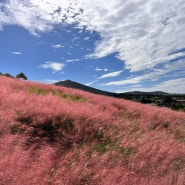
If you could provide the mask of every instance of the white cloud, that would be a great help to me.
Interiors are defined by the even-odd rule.
[[[101,79],[111,77],[115,77],[120,75],[123,71],[115,71],[117,72],[113,72],[105,74],[99,77],[98,79]]]
[[[67,62],[65,63],[77,62],[81,60],[82,59],[70,59],[65,61]]]
[[[51,69],[55,72],[63,70],[63,68],[66,66],[64,64],[56,62],[50,61],[46,62],[44,64],[40,65],[41,68],[46,69]]]
[[[184,89],[185,85],[185,78],[178,78],[176,79],[168,80],[164,82],[162,82],[150,88],[140,87],[142,86],[137,86],[133,85],[133,87],[129,88],[129,92],[130,91],[142,91],[146,92],[161,91],[171,93],[183,93],[184,95],[185,91]],[[125,89],[123,90],[118,90],[115,92],[119,93],[126,92],[128,91],[128,89]]]
[[[165,0],[159,1],[152,0],[146,1],[141,0],[133,1],[125,1],[119,0],[115,1],[106,1],[106,6],[97,7],[98,2],[91,4],[91,9],[87,4],[85,12],[88,16],[88,21],[84,22],[90,27],[100,33],[102,40],[98,41],[94,52],[90,57],[103,57],[115,52],[118,52],[117,57],[124,61],[127,69],[133,72],[151,68],[161,63],[177,57],[184,54],[180,53],[169,56],[168,53],[177,49],[184,48],[185,42],[182,38],[185,36],[184,30],[185,26],[185,13],[184,15],[185,2],[172,0],[166,1]],[[96,6],[97,11],[94,11]]]
[[[12,52],[9,53],[16,55],[21,55],[23,53],[16,51]]]
[[[52,48],[58,49],[63,47],[65,46],[58,44],[54,44],[56,45],[51,45]]]
[[[89,37],[85,37],[84,40],[89,40],[91,38]]]
[[[139,83],[143,81],[144,78],[145,80],[145,76],[143,75],[144,76],[139,76],[131,78],[130,78],[123,80],[109,82],[105,84],[102,84],[102,86],[111,86],[116,85],[117,86],[131,84],[135,84]]]
[[[157,86],[153,86],[155,87],[150,90],[154,91],[153,90],[159,91],[157,90],[162,90],[167,92],[170,93],[185,93],[185,88],[184,90],[185,84],[185,78],[176,78],[178,79],[174,79],[166,81],[156,85]]]
[[[94,81],[87,83],[84,85],[90,86],[99,80],[94,80]]]
[[[59,81],[59,80],[46,79],[44,79],[43,82],[46,83],[53,84]]]
[[[62,0],[36,0],[8,0],[0,3],[0,9],[4,10],[0,12],[0,26],[1,30],[5,25],[19,25],[30,31],[32,34],[37,35],[41,32],[49,31],[54,28],[55,25],[59,24],[63,25],[70,24],[80,29],[85,28],[90,31],[95,31],[100,34],[101,40],[97,41],[94,52],[88,57],[96,58],[100,58],[113,53],[117,53],[117,57],[125,63],[125,67],[131,72],[135,72],[153,68],[168,61],[184,55],[184,52],[179,52],[175,53],[174,51],[179,50],[185,47],[185,21],[185,13],[184,15],[185,4],[185,0],[162,0],[158,1],[154,0],[113,0],[107,0],[106,3],[102,4],[102,0],[94,0],[90,1],[84,0],[70,0],[66,1]]]
[[[109,70],[106,68],[102,68],[104,69],[97,67],[96,67],[95,71],[105,71],[105,72]]]
[[[172,77],[181,79],[179,78],[184,75],[185,67],[184,63],[185,61],[185,60],[180,60],[178,61],[173,63],[169,63],[169,62],[165,64],[161,67],[159,68],[155,68],[151,70],[148,70],[144,73],[142,75],[130,77],[122,80],[116,81],[112,81],[105,84],[102,84],[102,86],[114,86],[125,85],[138,84],[142,82],[149,81],[156,81],[160,79],[164,78],[171,75],[169,74],[173,72],[173,76]]]

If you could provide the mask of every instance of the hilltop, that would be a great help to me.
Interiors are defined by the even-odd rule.
[[[0,181],[2,185],[33,185],[37,184],[42,185],[129,185],[185,185],[185,113],[162,108],[154,107],[136,102],[107,96],[89,93],[81,90],[27,81],[0,76],[0,160]]]

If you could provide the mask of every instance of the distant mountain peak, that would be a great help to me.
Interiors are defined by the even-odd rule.
[[[66,82],[75,82],[69,79],[63,81]]]
[[[77,89],[85,91],[96,94],[106,95],[108,96],[112,96],[117,93],[113,93],[97,89],[83,84],[73,81],[69,79],[66,80],[57,82],[58,83],[54,83],[55,85],[62,86],[66,87],[71,88]]]

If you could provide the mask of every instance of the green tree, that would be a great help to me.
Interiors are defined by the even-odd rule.
[[[14,78],[13,76],[8,73],[5,73],[4,76]]]
[[[16,75],[16,78],[27,80],[27,79],[26,75],[22,72],[20,72],[20,73]]]

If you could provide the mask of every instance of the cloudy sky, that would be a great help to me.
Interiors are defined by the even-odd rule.
[[[148,91],[156,91],[160,90],[172,93],[185,93],[185,4],[185,0],[106,0],[105,3],[101,0],[27,0],[0,0],[0,72],[15,75],[20,72],[24,72],[29,80],[47,83],[52,83],[63,80],[69,79],[103,90],[117,92],[121,92],[137,90]]]

